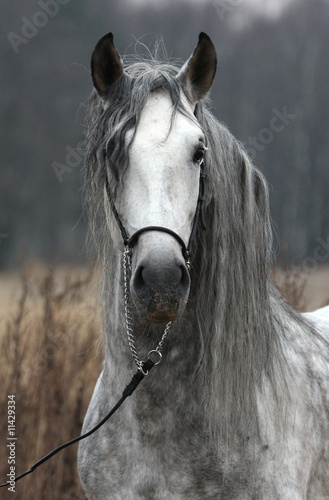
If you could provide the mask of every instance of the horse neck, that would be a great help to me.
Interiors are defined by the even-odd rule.
[[[240,428],[246,428],[250,433],[258,434],[257,409],[257,400],[263,381],[270,386],[279,409],[287,394],[285,383],[287,379],[286,362],[281,343],[284,325],[291,318],[280,297],[271,287],[269,283],[265,283],[264,300],[256,314],[256,306],[252,306],[251,299],[242,305],[220,302],[220,290],[224,295],[225,278],[221,289],[216,290],[213,283],[206,283],[219,304],[207,308],[201,301],[201,295],[198,291],[201,284],[197,264],[191,274],[192,283],[190,300],[182,317],[175,321],[164,345],[162,362],[155,368],[147,383],[138,391],[149,396],[142,400],[165,409],[169,402],[180,401],[180,407],[189,407],[191,412],[201,412],[211,435],[221,439]],[[116,252],[108,253],[104,261],[103,284],[103,314],[106,336],[105,372],[110,390],[118,391],[136,369],[128,344],[125,325],[122,256]],[[148,352],[156,347],[161,337],[165,325],[144,324],[135,317],[133,321],[137,347],[142,359],[146,359]],[[196,401],[199,409],[195,410]]]

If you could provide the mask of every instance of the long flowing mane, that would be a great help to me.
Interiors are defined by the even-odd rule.
[[[266,380],[279,409],[283,406],[280,395],[288,398],[287,380],[289,369],[283,352],[283,343],[288,342],[293,329],[306,329],[306,323],[301,316],[286,304],[268,279],[272,248],[272,237],[267,186],[262,174],[253,166],[243,147],[211,113],[207,100],[197,104],[195,115],[207,139],[208,150],[205,161],[207,198],[205,207],[206,233],[199,228],[192,248],[191,289],[189,302],[182,318],[177,321],[176,328],[185,331],[193,328],[199,356],[193,367],[194,376],[202,380],[204,391],[201,397],[212,432],[222,436],[242,426],[258,434],[256,400]],[[84,172],[85,198],[99,255],[105,267],[104,280],[108,281],[118,257],[107,222],[111,214],[104,196],[105,176],[107,170],[114,199],[119,194],[128,160],[129,144],[126,140],[127,131],[136,131],[141,113],[150,94],[157,90],[169,93],[173,104],[173,113],[185,112],[181,96],[182,90],[176,78],[179,68],[151,59],[127,64],[124,71],[131,78],[120,79],[114,84],[106,106],[95,90],[90,99],[87,119],[88,123],[86,161]],[[109,310],[113,295],[108,291],[104,301],[104,310]],[[108,328],[108,314],[104,313],[105,328]],[[277,418],[283,416],[279,410]]]

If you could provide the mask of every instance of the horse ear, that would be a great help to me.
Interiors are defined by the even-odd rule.
[[[91,71],[93,83],[95,88],[101,97],[106,97],[110,86],[123,76],[124,72],[124,68],[120,56],[115,47],[113,41],[113,33],[108,33],[99,40],[92,54],[91,63]]]
[[[193,53],[178,73],[177,77],[182,83],[188,96],[191,100],[194,103],[204,98],[210,90],[216,71],[217,63],[217,57],[215,48],[209,36],[201,31],[199,37],[198,44]]]

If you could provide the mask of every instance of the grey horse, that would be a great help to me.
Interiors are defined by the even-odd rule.
[[[142,361],[153,356],[158,364],[144,379],[134,394],[102,428],[79,444],[78,470],[86,496],[94,500],[212,500],[329,500],[329,457],[328,434],[329,410],[328,368],[329,350],[329,306],[303,316],[287,304],[269,280],[272,242],[267,185],[262,175],[252,164],[243,147],[210,112],[208,95],[216,70],[216,51],[209,37],[202,32],[192,56],[180,68],[153,58],[123,62],[115,48],[111,32],[98,42],[93,52],[91,64],[94,87],[87,116],[87,145],[84,183],[86,202],[102,268],[102,308],[105,339],[105,360],[83,426],[84,433],[98,423],[116,402],[137,366],[142,371]],[[123,233],[129,236],[138,233],[132,246]],[[198,211],[200,223],[194,224]]]

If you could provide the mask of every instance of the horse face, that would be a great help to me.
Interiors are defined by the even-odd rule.
[[[201,130],[193,115],[192,106],[186,100],[185,104],[189,117],[177,111],[172,122],[173,112],[170,96],[163,92],[155,92],[150,97],[144,109],[129,151],[129,165],[123,180],[123,185],[118,208],[124,224],[130,235],[141,228],[149,226],[161,226],[172,230],[182,238],[186,245],[190,236],[197,203],[199,188],[200,163],[205,149],[205,139]],[[139,314],[150,321],[165,322],[175,319],[185,307],[189,295],[190,279],[180,244],[169,234],[152,230],[141,234],[133,249],[132,262],[131,294]],[[132,139],[127,133],[127,142]]]
[[[186,115],[178,111],[173,115],[173,106],[170,98],[165,91],[160,89],[152,92],[141,114],[138,126],[133,137],[127,133],[126,139],[129,145],[129,166],[125,173],[119,198],[116,202],[116,208],[129,235],[146,226],[162,226],[175,232],[187,245],[190,235],[198,197],[200,161],[203,155],[205,139],[194,115],[195,104],[206,96],[211,86],[216,70],[216,51],[209,37],[204,33],[200,33],[198,43],[193,53],[175,77],[181,88],[182,100]],[[180,245],[176,239],[167,233],[156,231],[148,231],[140,235],[133,249],[132,266],[131,293],[137,309],[141,316],[155,322],[168,322],[181,313],[185,306],[188,298],[190,283],[189,275]],[[92,78],[96,90],[107,106],[115,83],[123,78],[132,83],[134,78],[126,74],[120,57],[113,43],[113,35],[110,33],[99,40],[93,52],[91,63]]]

